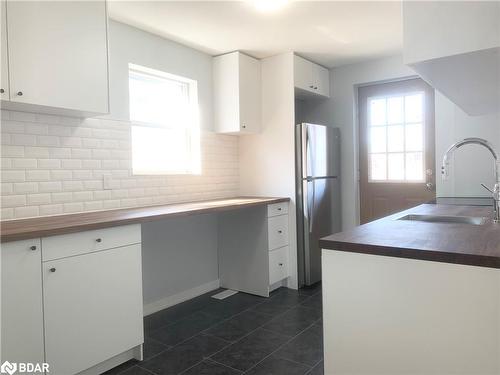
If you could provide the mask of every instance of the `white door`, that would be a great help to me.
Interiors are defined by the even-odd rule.
[[[301,89],[309,91],[314,92],[314,89],[312,73],[312,63],[298,56],[294,56],[294,86]]]
[[[329,97],[330,93],[329,71],[325,68],[317,64],[313,64],[313,77],[314,85],[315,89],[314,89],[317,94]]]
[[[9,65],[11,101],[90,112],[108,113],[107,27],[105,0],[98,1],[7,1]]]
[[[5,361],[14,362],[28,362],[39,363],[44,362],[43,332],[42,292],[41,259],[40,239],[11,242],[2,244],[1,249],[1,352],[0,364]]]
[[[71,375],[79,372],[143,343],[143,315],[141,253],[141,244],[136,244],[57,260],[44,262],[42,268],[44,284],[44,306],[46,359],[50,366],[50,375]]]
[[[0,44],[1,54],[0,67],[1,71],[0,80],[0,98],[3,100],[8,100],[9,98],[8,66],[7,43],[7,35],[6,12],[6,5],[5,1],[0,1],[0,17],[1,15],[0,30],[1,37]]]

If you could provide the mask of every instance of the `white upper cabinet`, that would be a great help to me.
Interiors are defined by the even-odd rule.
[[[83,116],[109,113],[108,82],[107,17],[105,0],[96,1],[28,1],[7,1],[8,74],[10,79],[10,93],[8,101],[2,101],[2,107],[10,109]],[[2,82],[4,74],[4,48],[2,43]],[[4,37],[4,30],[2,30],[2,42]]]
[[[261,66],[260,61],[239,52],[234,52],[223,55],[214,57],[213,64],[214,94],[214,108],[215,126],[216,132],[222,133],[239,134],[252,134],[260,132],[261,122]]]
[[[403,52],[404,62],[417,72],[422,78],[470,115],[483,115],[500,111],[500,2],[471,1],[463,2],[433,2],[403,1]]]
[[[0,29],[1,38],[0,43],[1,55],[0,66],[1,70],[0,81],[0,96],[1,100],[9,98],[9,92],[8,69],[7,41],[6,9],[6,5],[5,1],[0,1],[0,18],[1,16],[0,25],[1,31]]]
[[[317,64],[311,62],[299,56],[294,55],[294,85],[299,96],[309,96],[312,94],[328,97],[330,96],[330,91],[329,70]]]

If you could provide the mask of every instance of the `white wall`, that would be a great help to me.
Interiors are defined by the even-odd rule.
[[[357,168],[358,168],[358,141],[356,103],[358,86],[416,76],[414,71],[403,64],[401,55],[335,68],[330,71],[331,87],[331,97],[327,101],[307,101],[307,121],[329,124],[341,127],[342,147],[341,175],[342,181],[342,217],[344,230],[359,224]],[[498,115],[492,116],[471,117],[467,115],[442,95],[436,92],[436,163],[438,167],[444,151],[451,143],[469,136],[481,137],[487,139],[500,148],[500,132]],[[457,164],[464,163],[466,165],[453,172],[449,182],[443,183],[437,178],[437,196],[472,196],[485,195],[478,186],[482,181],[492,184],[492,164],[483,150],[472,146],[468,149],[460,150],[457,154]]]
[[[297,288],[297,266],[295,188],[295,136],[293,70],[293,53],[286,53],[262,60],[262,126],[260,134],[243,136],[240,139],[239,151],[240,169],[240,194],[245,195],[256,195],[286,197],[290,197],[289,224],[290,247],[289,260],[290,268],[289,272],[290,276],[288,287]]]

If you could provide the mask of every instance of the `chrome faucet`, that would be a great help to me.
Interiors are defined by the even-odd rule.
[[[489,150],[494,159],[494,175],[495,183],[492,189],[489,188],[483,184],[480,184],[491,193],[494,201],[493,207],[494,211],[493,223],[500,223],[500,183],[499,176],[500,164],[497,153],[491,144],[486,140],[479,138],[466,138],[451,145],[446,152],[443,157],[441,171],[443,180],[447,179],[449,175],[450,158],[456,149],[468,144],[474,144],[482,146]]]

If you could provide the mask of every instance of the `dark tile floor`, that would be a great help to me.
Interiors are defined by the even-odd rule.
[[[148,316],[144,319],[145,333],[144,360],[140,362],[132,360],[107,372],[106,374],[135,375],[168,375],[172,374],[195,375],[231,375],[242,374],[265,375],[316,375],[323,374],[323,352],[321,284],[295,291],[283,287],[273,292],[268,299],[243,293],[236,294],[223,300],[209,298],[218,291],[211,292],[191,300]]]

